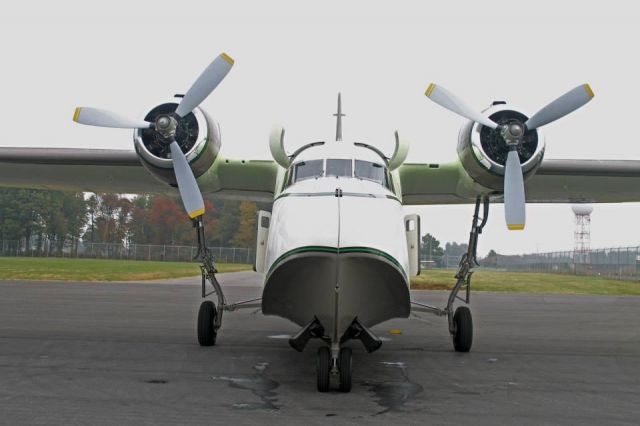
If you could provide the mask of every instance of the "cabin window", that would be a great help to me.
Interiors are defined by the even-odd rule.
[[[323,168],[323,160],[312,160],[300,162],[295,165],[295,171],[294,176],[295,182],[297,182],[308,179],[317,178],[322,176]]]
[[[352,169],[352,159],[327,159],[326,162],[326,176],[345,177],[352,177],[353,174]]]
[[[366,161],[359,160],[355,160],[355,177],[376,182],[382,185],[386,186],[386,176],[385,169],[382,165]]]

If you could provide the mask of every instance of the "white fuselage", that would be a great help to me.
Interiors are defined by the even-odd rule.
[[[288,172],[284,187],[274,201],[265,262],[265,293],[263,299],[263,311],[267,314],[280,315],[302,325],[316,317],[336,340],[341,334],[356,317],[370,325],[398,316],[407,316],[409,307],[408,292],[409,263],[401,201],[394,192],[390,174],[386,169],[384,159],[371,150],[345,142],[336,142],[328,145],[310,148],[296,158]]]

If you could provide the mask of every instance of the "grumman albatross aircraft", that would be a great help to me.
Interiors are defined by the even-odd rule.
[[[259,306],[264,314],[287,318],[302,327],[289,343],[301,352],[311,337],[326,343],[319,348],[317,358],[317,390],[328,391],[332,378],[343,392],[351,390],[352,351],[344,343],[357,338],[369,352],[380,348],[381,341],[370,328],[392,318],[407,318],[413,310],[447,316],[455,350],[465,352],[471,349],[473,330],[471,313],[465,305],[453,310],[456,299],[468,303],[478,235],[486,222],[490,202],[503,203],[507,228],[520,231],[525,225],[525,202],[579,203],[640,201],[640,161],[544,160],[545,142],[540,128],[583,106],[595,96],[588,85],[579,85],[532,115],[503,102],[496,102],[480,113],[440,86],[431,83],[425,94],[430,100],[467,119],[458,135],[457,160],[446,164],[405,164],[409,145],[396,131],[394,152],[389,155],[370,144],[342,140],[342,110],[338,97],[336,140],[309,143],[292,152],[286,148],[283,128],[275,127],[268,142],[274,160],[227,159],[221,153],[220,127],[199,105],[223,79],[235,63],[227,54],[221,54],[205,70],[185,94],[153,107],[139,120],[92,108],[77,108],[72,119],[84,125],[133,129],[134,150],[0,148],[0,186],[82,191],[179,194],[197,230],[202,266],[202,297],[216,296],[216,301],[204,300],[198,315],[198,340],[202,346],[214,345],[224,311]],[[214,262],[205,244],[202,220],[204,208],[201,192],[219,197],[273,202],[271,212],[259,212],[256,269],[265,276],[261,299],[228,304],[216,279]],[[468,253],[463,257],[446,307],[440,308],[410,301],[409,278],[420,273],[419,260],[420,221],[417,215],[403,216],[402,205],[456,204],[475,203]]]

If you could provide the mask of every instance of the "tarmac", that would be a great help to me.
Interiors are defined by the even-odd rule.
[[[638,424],[640,420],[640,297],[536,295],[473,293],[471,307],[474,317],[474,346],[469,354],[454,353],[445,318],[426,314],[407,319],[389,321],[373,329],[385,342],[380,350],[368,355],[357,341],[348,343],[354,348],[353,391],[347,394],[336,391],[325,394],[316,392],[315,366],[318,341],[312,341],[302,354],[290,348],[286,339],[298,329],[288,321],[249,310],[226,313],[215,347],[199,347],[196,336],[196,320],[200,297],[199,278],[147,283],[91,283],[0,281],[0,424],[155,424],[313,425],[318,424]],[[259,275],[249,272],[220,275],[229,302],[261,296]],[[414,300],[442,306],[447,294],[443,292],[413,291]]]

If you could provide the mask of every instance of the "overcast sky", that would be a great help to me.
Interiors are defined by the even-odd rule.
[[[0,106],[4,134],[0,146],[41,146],[131,149],[131,132],[74,125],[70,119],[76,105],[102,107],[135,117],[175,93],[182,93],[215,56],[225,50],[237,61],[232,72],[203,106],[221,123],[225,157],[269,159],[268,134],[273,123],[282,123],[287,130],[286,146],[292,149],[306,142],[332,138],[335,133],[334,113],[337,91],[343,93],[344,139],[368,141],[391,153],[396,128],[412,142],[408,162],[454,161],[460,118],[428,101],[423,92],[430,81],[438,82],[480,109],[494,100],[505,100],[530,113],[578,84],[590,82],[596,94],[595,100],[577,112],[544,128],[547,142],[546,158],[640,159],[640,139],[637,133],[640,22],[636,2],[609,1],[588,7],[587,2],[533,1],[384,2],[382,7],[371,1],[223,1],[120,1],[96,2],[63,0],[55,2],[12,2],[4,6],[0,18],[1,92],[4,100]],[[504,254],[569,249],[573,246],[573,215],[568,205],[528,205],[526,231],[507,233],[501,204],[495,206],[478,248],[482,255],[492,248]],[[592,218],[592,247],[640,245],[640,203],[596,206]],[[444,242],[467,240],[473,206],[406,207],[406,211],[421,213],[423,228]]]

